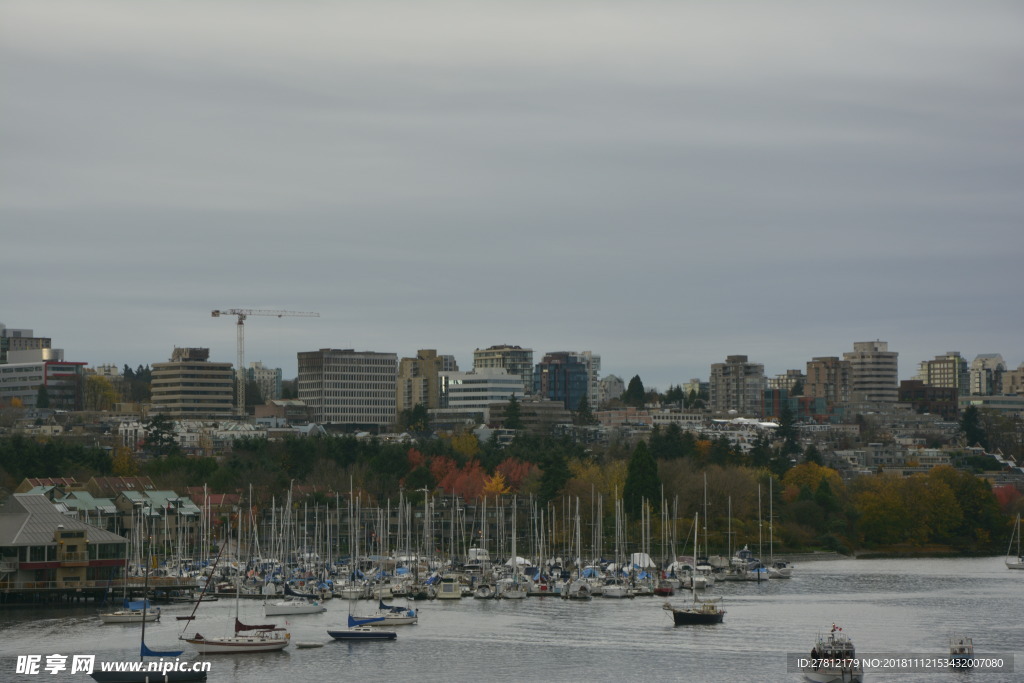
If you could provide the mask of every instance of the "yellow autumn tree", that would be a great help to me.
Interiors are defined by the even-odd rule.
[[[826,480],[832,493],[838,495],[846,489],[839,474],[836,470],[810,462],[805,462],[790,469],[783,477],[782,484],[785,490],[783,497],[790,503],[799,493],[800,489],[805,486],[812,492],[817,491],[822,481]]]
[[[112,470],[114,475],[119,477],[136,476],[138,473],[138,464],[131,450],[125,446],[119,446],[112,459]]]
[[[496,472],[493,476],[488,478],[485,482],[482,493],[485,497],[502,495],[512,492],[506,481],[504,475],[500,472]]]
[[[118,394],[115,388],[109,379],[105,377],[97,375],[88,375],[85,379],[85,394],[84,398],[86,410],[104,411],[112,409],[118,398]]]
[[[475,456],[479,453],[480,447],[479,441],[476,435],[470,432],[465,432],[452,436],[450,440],[453,450],[467,458],[471,458]]]

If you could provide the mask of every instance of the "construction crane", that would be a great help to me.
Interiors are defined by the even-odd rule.
[[[246,377],[244,362],[244,322],[248,316],[299,317],[319,317],[319,313],[256,309],[228,309],[212,311],[212,317],[219,317],[223,315],[233,315],[237,317],[237,357],[236,380],[239,413],[244,417],[246,413],[245,393]]]

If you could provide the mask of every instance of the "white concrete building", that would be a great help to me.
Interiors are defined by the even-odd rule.
[[[396,383],[398,358],[396,353],[331,349],[322,350],[298,353],[298,396],[310,409],[312,421],[323,424],[376,425],[382,428],[391,425],[396,420]]]
[[[441,394],[441,410],[447,415],[463,413],[481,416],[485,423],[489,420],[489,404],[508,402],[513,396],[520,400],[524,396],[522,378],[501,368],[483,368],[469,372],[446,372],[440,374]]]

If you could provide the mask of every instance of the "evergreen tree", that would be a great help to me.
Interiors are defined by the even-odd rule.
[[[504,424],[505,428],[514,430],[523,429],[523,424],[521,416],[521,409],[519,404],[514,395],[509,400],[505,415]]]
[[[50,401],[48,391],[44,385],[40,385],[37,392],[36,407],[42,409],[46,409],[50,407]]]
[[[635,375],[630,381],[621,399],[626,405],[643,408],[646,394],[643,383],[639,375]]]
[[[574,415],[574,424],[583,426],[594,425],[598,423],[590,408],[589,402],[586,396],[582,396],[577,409]]]
[[[987,435],[981,421],[981,416],[977,407],[972,405],[967,407],[963,412],[960,423],[960,430],[964,437],[967,446],[972,446],[979,445],[988,450],[988,442]]]
[[[766,434],[762,432],[757,437],[749,454],[751,466],[758,469],[768,467],[772,457],[772,451],[769,440]]]
[[[664,393],[663,400],[666,403],[684,403],[686,396],[681,386],[677,385],[670,385],[669,389]]]
[[[159,413],[152,416],[146,424],[146,435],[143,448],[155,455],[178,455],[182,451],[175,438],[174,423],[168,416]]]
[[[671,422],[665,430],[664,436],[665,442],[665,459],[674,459],[682,457],[684,452],[683,441],[683,431],[677,422]]]
[[[657,464],[648,449],[646,442],[641,441],[637,446],[627,466],[627,474],[623,492],[623,502],[624,510],[631,516],[639,518],[644,502],[657,509],[657,503],[660,499],[661,491],[661,481],[658,472]]]
[[[811,462],[818,465],[825,465],[821,454],[814,444],[810,444],[804,451],[804,462]]]
[[[571,475],[565,455],[559,452],[551,452],[543,465],[538,494],[539,502],[544,505],[554,500],[561,494],[563,489],[570,479]]]

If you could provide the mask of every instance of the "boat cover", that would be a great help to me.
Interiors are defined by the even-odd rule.
[[[348,617],[348,624],[349,628],[353,628],[359,626],[371,623],[384,621],[384,617],[366,618],[356,619],[350,614]]]
[[[257,630],[262,631],[266,631],[285,630],[273,624],[267,625],[246,625],[239,621],[236,616],[235,625],[235,632]]]
[[[141,644],[141,656],[144,657],[148,656],[155,657],[177,657],[183,654],[183,651],[158,651],[152,650],[146,646],[144,640]]]

